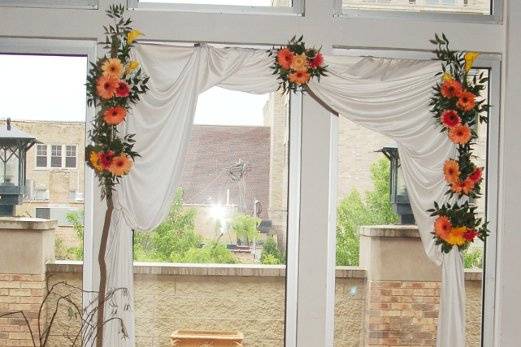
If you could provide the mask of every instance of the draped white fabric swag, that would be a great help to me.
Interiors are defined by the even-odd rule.
[[[112,222],[107,259],[109,266],[109,288],[133,288],[132,249],[132,230],[149,230],[157,226],[168,214],[182,170],[186,145],[190,137],[198,95],[213,86],[259,94],[277,90],[277,81],[270,68],[273,59],[263,50],[232,48],[217,48],[206,45],[195,47],[177,47],[161,45],[141,44],[136,47],[135,55],[150,78],[150,90],[127,119],[126,131],[136,134],[136,151],[143,156],[135,161],[135,167],[118,187],[114,197],[115,209]],[[440,62],[346,57],[326,57],[330,72],[318,82],[312,81],[309,86],[314,93],[340,114],[363,126],[392,138],[397,142],[408,192],[425,250],[430,259],[443,268],[441,300],[437,347],[461,347],[465,346],[464,279],[462,259],[456,247],[448,254],[442,254],[432,239],[432,218],[424,211],[432,206],[433,201],[444,202],[446,187],[442,176],[444,160],[455,153],[455,147],[436,129],[428,104]],[[118,335],[117,324],[108,324],[106,331],[106,346],[134,346],[134,319],[132,310],[118,313],[124,320],[130,338],[124,342]]]

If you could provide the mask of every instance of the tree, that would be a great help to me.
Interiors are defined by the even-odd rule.
[[[237,259],[225,246],[217,241],[211,241],[205,242],[195,229],[195,220],[198,212],[192,208],[186,208],[183,203],[183,190],[178,188],[170,211],[165,221],[153,230],[148,232],[142,231],[136,231],[134,234],[134,259],[139,260],[185,263],[236,263]]]
[[[354,188],[340,203],[337,210],[337,232],[336,265],[352,266],[358,265],[359,259],[359,237],[358,230],[361,225],[394,224],[398,221],[398,215],[393,211],[392,206],[389,200],[389,161],[385,158],[381,158],[373,163],[370,168],[372,181],[375,188],[372,191],[366,192],[364,197]]]
[[[285,260],[283,256],[279,250],[276,242],[272,237],[268,237],[263,246],[263,249],[261,254],[260,261],[263,264],[275,265],[278,264],[284,264]]]

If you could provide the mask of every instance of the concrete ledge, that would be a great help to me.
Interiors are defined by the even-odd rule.
[[[384,225],[378,226],[377,224],[373,226],[361,226],[359,230],[359,234],[363,236],[372,237],[377,237],[400,238],[420,238],[418,227],[415,225]]]
[[[0,230],[27,230],[36,231],[41,230],[41,231],[54,229],[57,225],[57,221],[38,218],[12,217],[0,217]]]
[[[231,276],[254,277],[285,277],[285,266],[281,265],[234,264],[184,264],[166,263],[134,262],[134,274],[143,275],[175,275],[198,276]],[[47,272],[51,274],[54,273],[81,273],[83,265],[82,261],[56,261],[47,265]],[[343,266],[336,268],[336,278],[353,278],[366,279],[366,270],[356,267]]]

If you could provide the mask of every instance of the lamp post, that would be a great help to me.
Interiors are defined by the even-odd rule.
[[[0,216],[14,216],[15,212],[15,206],[21,202],[25,191],[26,175],[26,157],[27,151],[38,141],[32,136],[22,131],[11,125],[9,117],[4,125],[0,127]]]
[[[415,224],[414,218],[404,179],[401,165],[398,150],[396,145],[391,145],[378,150],[381,152],[390,160],[390,200],[393,206],[394,211],[399,215],[400,220],[400,224]]]

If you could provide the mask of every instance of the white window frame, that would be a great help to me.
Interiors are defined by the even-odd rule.
[[[58,169],[62,169],[63,167],[64,162],[63,157],[63,145],[59,144],[49,144],[50,150],[48,148],[48,160],[49,158],[48,165],[49,169],[53,170],[53,169],[57,170]],[[53,156],[53,147],[55,147],[59,149],[60,153],[60,166],[53,166],[52,164],[52,158],[57,156]]]
[[[448,11],[416,11],[398,10],[388,9],[390,10],[345,8],[342,7],[342,0],[333,0],[335,3],[335,15],[339,17],[352,18],[364,18],[387,19],[391,18],[400,20],[433,21],[467,23],[497,24],[501,24],[503,17],[503,0],[493,0],[491,8],[491,14],[487,15],[483,15],[468,13],[456,13]]]
[[[9,7],[22,7],[45,8],[65,8],[70,9],[74,8],[83,9],[98,9],[98,0],[0,0],[0,9],[2,6]]]
[[[258,14],[281,15],[302,15],[304,11],[304,0],[292,0],[292,6],[288,7],[278,6],[274,7],[264,6],[245,6],[223,5],[201,4],[165,3],[142,3],[138,0],[128,0],[128,9],[141,10],[158,10],[167,11],[190,12],[194,12],[222,14]]]
[[[35,149],[35,168],[36,170],[47,169],[49,164],[49,146],[46,144],[36,144]],[[46,165],[44,166],[39,166],[38,163],[38,157],[42,157],[42,155],[38,155],[38,147],[40,146],[45,146],[45,153]]]
[[[37,148],[36,146],[35,153],[35,170],[74,170],[78,168],[78,144],[60,144],[52,143],[50,144],[38,144],[37,146],[42,145],[46,147],[47,166],[43,167],[37,165]],[[66,164],[67,150],[66,152],[67,146],[71,146],[75,147],[76,159],[76,166],[72,167],[67,167]],[[61,149],[61,164],[59,167],[51,165],[52,153],[52,146],[59,146]]]
[[[72,169],[77,169],[78,167],[78,145],[74,144],[67,144],[63,145],[63,154],[64,152],[63,159],[63,168],[71,170]],[[68,156],[67,153],[67,147],[71,147],[74,148],[74,152],[75,164],[74,166],[67,166],[67,158],[72,158],[72,156]]]

